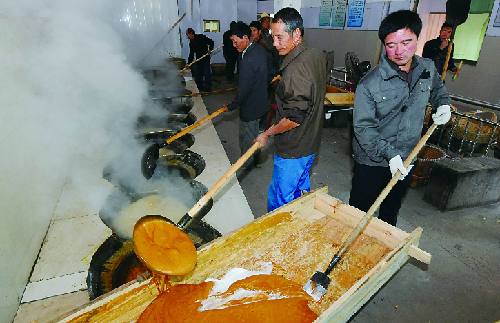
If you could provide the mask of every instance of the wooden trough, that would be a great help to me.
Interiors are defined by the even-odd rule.
[[[233,233],[220,238],[198,251],[198,259],[196,268],[189,276],[171,278],[176,283],[200,283],[209,277],[220,278],[231,268],[240,267],[252,270],[260,269],[263,262],[273,262],[273,273],[282,275],[302,285],[308,280],[316,270],[324,270],[337,249],[364,213],[327,194],[326,187],[304,196],[250,223]],[[332,284],[319,303],[311,301],[310,306],[319,316],[316,322],[345,322],[361,308],[407,261],[411,256],[425,263],[430,263],[431,255],[417,247],[422,231],[420,227],[408,233],[374,218],[331,274]],[[134,322],[158,294],[155,284],[148,279],[129,283],[63,316],[58,322]]]

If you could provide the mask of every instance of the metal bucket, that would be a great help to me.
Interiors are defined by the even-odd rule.
[[[422,149],[417,156],[417,159],[410,184],[411,187],[416,187],[421,185],[425,185],[429,180],[430,174],[434,163],[447,157],[444,150],[434,145],[426,144]]]

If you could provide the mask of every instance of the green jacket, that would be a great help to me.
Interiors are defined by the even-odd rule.
[[[323,105],[326,88],[326,59],[324,53],[317,49],[307,48],[302,44],[300,44],[284,57],[280,67],[281,79],[276,88],[276,99],[278,104],[277,117],[277,123],[281,118],[286,118],[299,124],[299,126],[286,132],[276,135],[274,141],[277,153],[284,158],[300,158],[318,152],[323,119]]]
[[[354,134],[353,139],[353,157],[358,163],[373,166],[387,166],[390,159],[397,155],[405,159],[421,137],[426,106],[430,102],[434,111],[439,105],[450,104],[449,96],[446,89],[437,72],[433,60],[413,56],[411,77],[408,82],[402,73],[389,62],[385,55],[380,64],[368,73],[359,83],[356,90],[353,117]]]

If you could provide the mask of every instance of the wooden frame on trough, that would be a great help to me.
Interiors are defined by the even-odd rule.
[[[304,223],[332,223],[344,226],[347,233],[354,227],[364,213],[327,194],[327,188],[325,187],[308,194],[276,210],[261,217],[228,235],[221,237],[198,251],[198,265],[188,277],[172,277],[173,283],[199,283],[210,277],[220,278],[230,267],[244,267],[253,264],[255,260],[247,261],[257,252],[255,248],[265,249],[261,242],[254,242],[263,236],[274,237],[274,233],[266,235],[260,233],[280,227],[282,231],[291,228],[304,228]],[[417,228],[410,234],[375,218],[369,224],[362,235],[383,245],[387,252],[360,278],[332,303],[328,303],[315,322],[345,322],[359,310],[411,257],[428,264],[430,263],[431,255],[417,247],[422,232],[422,228]],[[63,316],[57,322],[134,322],[159,293],[150,278],[146,280],[131,282]],[[325,268],[331,257],[325,257],[301,272],[297,283],[304,284],[317,269]],[[251,247],[243,250],[235,250],[238,245]],[[290,212],[285,224],[281,215]],[[233,263],[238,254],[242,263]],[[340,241],[346,238],[337,236],[333,239]],[[269,238],[269,246],[275,245]],[[280,265],[273,262],[277,269]],[[260,243],[255,246],[251,243]],[[301,245],[300,240],[297,245]]]

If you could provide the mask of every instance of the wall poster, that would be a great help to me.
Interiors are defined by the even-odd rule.
[[[332,14],[331,27],[342,28],[345,26],[346,15],[347,9],[347,0],[333,0],[333,7]]]
[[[319,26],[322,27],[327,27],[331,25],[331,19],[333,6],[332,4],[332,0],[322,0],[319,15]]]
[[[348,14],[347,27],[361,27],[363,23],[365,0],[349,0],[348,5]]]

